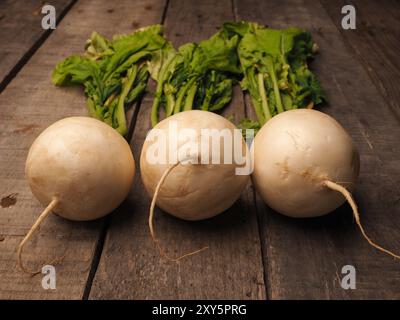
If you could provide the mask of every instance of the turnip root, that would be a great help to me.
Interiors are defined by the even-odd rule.
[[[361,224],[359,212],[350,192],[353,192],[359,173],[359,155],[349,135],[334,119],[327,115],[318,111],[307,109],[300,109],[285,112],[274,117],[263,126],[256,136],[252,147],[254,152],[254,170],[252,177],[258,192],[266,203],[273,209],[285,215],[296,218],[315,217],[324,215],[336,209],[347,200],[352,208],[355,220],[363,235],[372,246],[397,258],[398,256],[374,243],[366,234]]]
[[[19,246],[18,251],[19,266],[25,271],[34,274],[38,271],[31,271],[24,267],[21,261],[22,248],[43,220],[53,211],[58,215],[69,220],[80,221],[93,220],[101,217],[111,212],[125,199],[133,182],[135,168],[133,156],[129,145],[123,137],[116,131],[101,121],[87,117],[69,117],[56,122],[43,131],[32,144],[26,162],[25,173],[33,195],[46,207]]]
[[[228,120],[216,114],[207,111],[193,110],[179,113],[165,119],[156,125],[147,137],[142,150],[140,162],[141,174],[144,185],[149,195],[153,198],[150,210],[149,221],[150,230],[153,238],[158,246],[153,226],[153,213],[155,204],[170,214],[185,220],[200,220],[210,218],[226,210],[237,200],[248,181],[248,175],[242,175],[236,174],[236,167],[243,165],[235,162],[238,155],[246,157],[248,152],[246,144],[240,135],[239,148],[233,146],[229,154],[233,160],[230,164],[225,162],[223,149],[229,144],[233,144],[232,140],[219,139],[220,145],[210,142],[209,148],[204,148],[202,142],[207,128],[219,133],[224,132],[234,137],[235,126]],[[164,162],[153,163],[149,159],[160,142],[163,142],[158,148],[158,153],[165,152]],[[184,132],[188,130],[195,133],[191,138]],[[172,154],[176,155],[175,160],[169,161]],[[162,135],[155,136],[156,131]],[[160,136],[165,137],[163,141]],[[175,146],[173,140],[177,142]]]

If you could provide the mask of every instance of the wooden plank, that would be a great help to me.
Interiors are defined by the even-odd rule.
[[[359,184],[355,196],[360,208],[362,222],[370,235],[384,246],[398,252],[400,247],[400,239],[397,234],[400,227],[399,189],[398,184],[400,151],[398,141],[400,134],[400,126],[391,109],[381,96],[361,64],[353,56],[346,46],[338,30],[341,21],[332,22],[320,3],[305,0],[263,1],[246,0],[237,2],[237,14],[240,19],[257,21],[275,27],[299,26],[309,29],[320,48],[320,53],[311,65],[319,77],[327,93],[330,104],[321,110],[335,117],[350,133],[361,154],[361,171]],[[257,195],[257,203],[262,223],[262,237],[264,241],[264,263],[267,269],[267,283],[269,296],[273,299],[363,299],[367,298],[388,299],[398,299],[400,295],[400,282],[399,263],[371,248],[361,236],[356,226],[348,205],[343,206],[330,215],[321,218],[298,220],[287,218],[274,212],[265,206]],[[343,290],[340,285],[341,267],[348,264],[355,266],[357,273],[357,290]]]
[[[355,55],[365,68],[368,74],[388,104],[392,107],[395,114],[400,120],[400,90],[398,86],[400,79],[400,66],[398,54],[400,47],[400,2],[390,0],[378,1],[365,0],[347,1],[333,1],[321,0],[324,7],[335,23],[339,25],[342,18],[341,9],[344,5],[349,4],[354,6],[356,10],[357,30],[344,30],[338,27],[346,41],[346,44],[352,48]]]
[[[90,295],[91,299],[105,299],[110,298],[135,299],[265,299],[265,294],[259,237],[251,190],[247,189],[237,203],[223,214],[207,221],[191,223],[177,219],[157,210],[155,223],[158,235],[167,251],[174,256],[208,245],[209,250],[183,260],[178,264],[169,262],[160,256],[151,239],[147,225],[148,213],[150,201],[143,187],[138,169],[135,185],[128,199],[128,205],[124,206],[122,214],[113,217],[106,239],[103,252]],[[201,40],[212,35],[222,22],[233,19],[230,1],[184,1],[170,0],[165,23],[168,36],[176,46],[185,42]],[[134,153],[135,159],[139,160],[142,145],[150,126],[150,110],[152,98],[147,95],[140,109],[131,145]],[[237,117],[243,116],[243,102],[239,91],[230,107]]]
[[[16,266],[15,248],[29,229],[43,208],[30,192],[24,178],[24,164],[28,149],[36,136],[51,123],[67,116],[87,114],[83,92],[78,88],[56,88],[51,84],[50,75],[56,63],[70,54],[82,52],[86,40],[94,29],[110,37],[116,33],[127,33],[138,27],[159,21],[163,10],[163,3],[156,1],[139,1],[121,0],[115,5],[106,0],[85,0],[77,3],[57,28],[2,93],[0,99],[0,198],[5,198],[11,194],[16,194],[16,203],[9,207],[0,208],[0,287],[0,299],[81,299],[84,294],[96,249],[98,245],[104,220],[85,223],[75,223],[53,216],[49,217],[42,226],[41,230],[26,247],[24,258],[30,266],[35,262],[47,261],[56,256],[66,254],[63,263],[57,267],[57,290],[43,290],[41,286],[41,276],[31,277],[21,272]]]
[[[41,10],[45,3],[43,0],[33,0],[23,1],[7,0],[0,3],[0,37],[2,44],[2,49],[0,52],[0,92],[4,88],[43,42],[51,32],[53,30],[44,30],[41,26],[41,21],[43,17]],[[57,24],[59,22],[75,1],[73,0],[58,0],[50,2],[56,9]]]

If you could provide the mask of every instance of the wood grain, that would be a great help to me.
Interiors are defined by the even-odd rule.
[[[361,154],[361,174],[358,188],[355,196],[360,208],[362,221],[368,233],[382,245],[395,251],[399,251],[400,239],[398,232],[400,225],[399,189],[398,184],[400,151],[398,141],[400,134],[400,126],[390,107],[381,96],[378,90],[369,77],[365,69],[349,50],[337,29],[339,21],[334,24],[320,4],[313,1],[300,0],[272,1],[267,2],[247,0],[237,2],[237,14],[240,19],[254,20],[272,27],[298,26],[309,29],[320,48],[320,53],[311,65],[320,79],[327,93],[330,104],[321,110],[333,116],[348,130]],[[353,220],[349,206],[345,205],[329,215],[321,218],[298,220],[287,218],[274,212],[266,207],[257,196],[258,209],[262,220],[262,237],[264,241],[264,261],[267,271],[267,283],[269,296],[274,299],[361,299],[370,298],[385,299],[395,299],[400,297],[400,282],[399,263],[371,248],[361,236]],[[344,290],[340,287],[341,267],[347,264],[355,265],[357,272],[357,290]]]
[[[143,187],[138,169],[135,185],[121,214],[113,216],[97,273],[94,280],[90,298],[95,299],[117,298],[126,299],[265,299],[265,290],[258,229],[251,190],[247,189],[237,203],[230,209],[215,218],[199,222],[188,222],[174,218],[157,209],[155,221],[158,236],[167,252],[171,255],[176,256],[209,245],[209,250],[187,258],[178,263],[172,263],[162,258],[152,242],[147,225],[150,200]],[[201,40],[211,36],[224,21],[233,19],[230,1],[180,1],[170,0],[165,22],[167,33],[175,46],[185,42]],[[142,145],[150,126],[150,112],[152,97],[147,95],[140,109],[131,145],[134,153],[135,159],[139,160]],[[229,108],[238,117],[242,117],[244,113],[243,102],[240,91],[237,91],[234,100]]]
[[[398,85],[400,81],[400,66],[398,53],[400,49],[400,2],[390,0],[378,1],[374,0],[340,1],[333,1],[321,0],[323,6],[332,19],[336,24],[346,43],[352,50],[356,57],[362,64],[373,82],[389,106],[391,106],[394,113],[400,121],[400,89]],[[341,9],[346,3],[354,6],[356,10],[356,30],[343,30],[340,26],[340,22],[342,18]]]
[[[45,290],[41,286],[42,276],[30,277],[17,270],[15,249],[43,208],[32,195],[24,179],[24,164],[28,149],[36,136],[51,123],[67,116],[87,114],[83,92],[78,88],[55,88],[50,81],[51,71],[56,63],[72,53],[82,52],[85,41],[93,30],[109,36],[165,20],[167,35],[176,46],[191,41],[199,41],[212,35],[223,22],[235,19],[253,20],[275,27],[299,26],[309,29],[320,48],[320,53],[311,64],[327,93],[329,103],[320,109],[333,116],[348,130],[361,154],[361,175],[355,196],[360,208],[362,222],[371,237],[387,248],[400,252],[400,202],[400,151],[399,92],[397,84],[400,76],[399,53],[399,3],[394,0],[375,1],[349,0],[357,9],[357,31],[343,31],[340,26],[342,1],[283,0],[279,1],[244,0],[201,1],[155,0],[120,1],[92,0],[78,1],[67,14],[55,31],[46,35],[40,27],[42,1],[34,0],[20,2],[8,0],[0,3],[0,38],[3,44],[0,54],[0,83],[8,83],[0,98],[0,299],[199,299],[368,299],[400,299],[400,263],[372,249],[360,235],[348,205],[344,205],[330,215],[316,219],[294,220],[275,213],[263,203],[250,183],[234,207],[214,219],[194,223],[182,221],[157,210],[155,225],[164,247],[173,256],[209,245],[209,250],[175,264],[161,258],[150,237],[147,222],[150,201],[142,185],[138,163],[136,181],[126,201],[109,218],[87,223],[70,222],[55,216],[49,217],[27,247],[24,258],[30,267],[65,253],[65,260],[57,268],[57,290]],[[128,111],[128,120],[133,119],[131,146],[137,163],[143,142],[150,127],[151,94],[147,94],[139,109]],[[236,123],[245,115],[255,118],[251,103],[236,87],[234,99],[224,115],[234,114]],[[341,268],[347,264],[355,265],[357,273],[357,290],[343,290],[340,286]],[[55,4],[58,14],[74,0],[58,0]]]
[[[41,10],[46,3],[45,1],[39,0],[17,1],[19,0],[8,0],[0,2],[0,38],[2,42],[2,48],[0,51],[0,93],[4,88],[43,42],[52,31],[42,29],[41,24],[42,17]],[[74,0],[57,0],[50,3],[56,8],[57,24],[74,3]]]
[[[41,286],[41,276],[31,277],[21,272],[16,266],[15,248],[29,229],[43,208],[30,192],[24,178],[24,164],[28,149],[36,136],[46,127],[56,120],[69,116],[87,114],[84,95],[80,88],[57,88],[52,85],[50,78],[52,70],[58,61],[73,53],[81,53],[86,40],[94,30],[104,34],[109,37],[117,33],[127,33],[140,26],[159,21],[163,10],[163,4],[156,1],[118,1],[118,6],[105,0],[85,0],[77,3],[57,28],[2,93],[0,99],[0,198],[6,197],[10,194],[16,194],[16,204],[6,208],[0,208],[0,234],[3,239],[0,243],[0,299],[81,299],[85,291],[88,277],[104,220],[85,223],[73,223],[51,215],[44,223],[40,231],[26,247],[24,258],[28,265],[36,264],[65,253],[66,257],[61,265],[57,266],[57,290],[43,290]],[[148,9],[151,3],[153,10]]]

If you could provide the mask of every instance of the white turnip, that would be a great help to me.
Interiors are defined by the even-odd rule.
[[[153,212],[155,204],[170,214],[185,220],[200,220],[210,218],[229,208],[239,197],[248,180],[248,175],[237,174],[236,169],[240,166],[236,160],[247,156],[247,147],[243,139],[232,123],[226,119],[214,113],[197,110],[192,110],[179,113],[165,119],[156,125],[147,137],[142,150],[140,162],[141,176],[145,187],[149,195],[153,198],[149,218],[149,225],[153,238],[156,242],[153,226]],[[208,140],[210,144],[205,147],[203,138],[213,130],[217,136],[222,133],[221,138],[225,133],[225,138],[219,139],[220,144],[213,143]],[[158,149],[158,153],[164,153],[164,160],[156,163],[150,159],[154,149]],[[234,135],[239,143],[234,147]],[[231,164],[226,161],[229,156],[232,160]],[[174,154],[176,155],[175,160],[169,161]],[[229,140],[229,134],[233,139]]]
[[[398,256],[372,242],[365,232],[360,222],[359,212],[350,192],[354,190],[359,173],[359,155],[350,137],[341,125],[331,117],[319,111],[304,109],[299,109],[282,113],[274,117],[263,126],[256,136],[253,144],[254,158],[254,170],[252,177],[258,192],[266,203],[273,209],[285,215],[296,218],[313,217],[324,215],[334,210],[347,200],[352,208],[356,222],[362,233],[369,243],[378,249],[398,258]]]
[[[123,137],[116,131],[101,121],[87,117],[69,117],[56,122],[43,131],[36,139],[30,149],[26,162],[25,173],[32,192],[35,196],[46,208],[39,217],[19,246],[18,250],[19,264],[24,271],[35,273],[28,270],[21,263],[22,248],[43,220],[53,211],[58,215],[69,220],[82,221],[97,219],[111,212],[125,199],[133,182],[135,168],[134,159],[129,145]]]

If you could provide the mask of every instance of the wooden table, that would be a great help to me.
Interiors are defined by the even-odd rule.
[[[16,247],[43,208],[32,195],[24,178],[24,165],[28,149],[37,135],[54,121],[69,116],[87,114],[84,95],[79,88],[55,88],[50,81],[51,72],[56,63],[70,54],[82,52],[85,41],[93,30],[109,36],[151,24],[163,23],[168,37],[176,46],[210,37],[223,22],[230,20],[252,20],[274,27],[300,26],[309,29],[320,48],[320,53],[312,66],[327,93],[329,104],[321,109],[336,118],[350,133],[361,154],[361,173],[358,188],[355,194],[366,231],[382,245],[395,251],[400,252],[400,57],[400,3],[394,0],[374,1],[240,0],[144,0],[111,2],[107,0],[67,0],[49,1],[57,10],[57,30],[41,30],[41,8],[44,2],[36,0],[20,1],[4,0],[0,4],[0,199],[0,299],[182,299],[190,298],[261,299],[400,299],[400,262],[378,252],[366,243],[356,226],[349,206],[345,205],[329,215],[318,219],[295,220],[277,214],[263,204],[252,185],[248,185],[238,202],[226,212],[211,220],[193,223],[178,220],[157,210],[156,224],[159,236],[170,253],[177,254],[209,245],[209,250],[182,261],[178,264],[165,261],[154,247],[147,226],[149,199],[143,188],[138,165],[136,180],[126,201],[110,215],[98,221],[84,223],[70,222],[53,215],[47,219],[25,250],[25,260],[31,266],[65,253],[65,260],[56,267],[57,277],[56,290],[44,290],[41,285],[42,275],[30,277],[16,268]],[[147,94],[140,105],[136,105],[130,115],[130,145],[137,161],[146,133],[150,128],[151,95]],[[237,119],[253,113],[247,99],[237,88],[234,100],[226,112]],[[357,11],[357,30],[341,29],[341,7],[347,3],[354,4]],[[344,290],[341,285],[343,265],[354,265],[356,272],[356,290]]]

